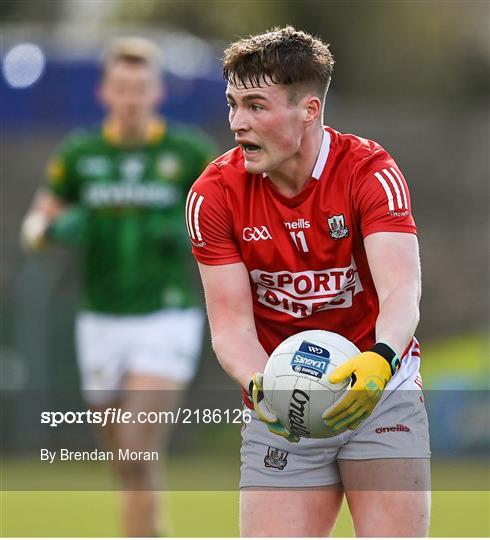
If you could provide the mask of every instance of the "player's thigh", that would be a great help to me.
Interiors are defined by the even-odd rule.
[[[119,451],[118,424],[109,420],[105,425],[95,424],[95,430],[97,438],[104,446],[104,448],[113,451],[116,455]],[[89,403],[91,411],[99,413],[102,419],[108,410],[116,410],[120,405],[119,398],[116,397],[112,400],[108,400],[104,399],[101,403]],[[88,391],[89,396],[101,396],[104,394],[99,391]]]
[[[290,443],[285,439],[269,432],[266,425],[257,419],[254,411],[250,411],[250,421],[242,428],[241,467],[241,530],[243,536],[316,536],[328,534],[334,524],[341,503],[340,480],[336,457],[340,440],[326,439],[319,440],[303,439],[297,443]]]
[[[424,536],[428,529],[430,509],[430,455],[428,421],[421,391],[414,381],[408,379],[394,391],[387,393],[385,399],[377,405],[372,415],[350,434],[338,454],[339,472],[353,518],[357,534],[364,536]]]
[[[427,535],[430,517],[430,468],[428,459],[403,458],[401,459],[339,460],[339,470],[357,536],[369,536],[418,537]]]
[[[240,533],[242,537],[316,537],[329,535],[334,525],[342,503],[343,493],[339,485],[320,488],[309,488],[293,490],[260,488],[252,488],[242,489],[240,495]]]

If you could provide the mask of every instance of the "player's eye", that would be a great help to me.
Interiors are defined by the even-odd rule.
[[[236,108],[236,104],[232,102],[228,101],[227,104],[227,105],[230,110],[234,110]]]
[[[263,107],[257,104],[251,104],[250,109],[251,107],[251,110],[255,112],[263,109]]]

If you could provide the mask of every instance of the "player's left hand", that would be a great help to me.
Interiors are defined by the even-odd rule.
[[[249,394],[254,406],[254,410],[259,420],[265,422],[269,431],[276,435],[282,436],[290,442],[294,442],[295,443],[299,441],[299,437],[293,433],[279,422],[277,417],[266,402],[263,390],[263,373],[255,373],[249,385]]]
[[[335,369],[330,375],[329,380],[332,384],[336,384],[351,376],[356,380],[341,400],[327,409],[322,416],[325,424],[336,432],[340,432],[346,428],[353,430],[370,415],[379,400],[386,385],[391,378],[392,374],[388,361],[378,353],[371,351],[367,351],[355,356]]]

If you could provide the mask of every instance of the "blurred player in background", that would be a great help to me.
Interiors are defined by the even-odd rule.
[[[214,349],[223,368],[243,388],[245,403],[256,412],[243,431],[241,482],[241,535],[246,536],[325,536],[332,530],[345,493],[358,536],[422,536],[427,534],[430,508],[428,459],[430,455],[427,418],[419,388],[419,347],[413,335],[419,319],[420,269],[416,229],[411,213],[408,186],[392,157],[377,143],[323,126],[324,106],[334,61],[327,45],[307,34],[289,27],[235,42],[225,52],[224,63],[230,126],[238,146],[212,162],[192,187],[187,204],[188,227],[203,282]],[[281,341],[297,332],[314,329],[331,330],[350,339],[364,352],[338,367],[330,377],[331,383],[355,376],[353,388],[322,417],[339,434],[329,439],[301,439],[280,424],[263,399],[262,373],[269,355]]]
[[[175,406],[179,395],[195,374],[202,339],[203,315],[196,305],[186,272],[187,240],[183,210],[188,189],[213,156],[215,148],[204,135],[195,130],[170,125],[158,115],[157,108],[164,96],[160,50],[153,43],[142,38],[121,38],[111,44],[104,56],[100,83],[96,94],[108,113],[101,127],[91,131],[81,130],[66,139],[48,166],[48,182],[36,198],[24,221],[21,234],[24,246],[37,251],[50,242],[79,243],[84,251],[83,277],[84,281],[83,308],[77,319],[76,336],[79,366],[85,398],[95,410],[118,406],[130,411],[159,411]],[[154,466],[162,467],[161,458],[159,463],[148,461],[118,462],[116,469],[122,487],[124,532],[130,536],[154,536],[164,531],[157,522],[157,475]],[[156,424],[113,424],[103,430],[106,445],[117,453],[119,448],[141,451],[158,450],[168,440],[168,426]]]

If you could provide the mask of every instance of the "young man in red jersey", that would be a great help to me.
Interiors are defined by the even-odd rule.
[[[430,514],[428,421],[418,385],[419,349],[413,335],[419,319],[420,273],[418,246],[407,185],[393,158],[375,142],[340,133],[322,124],[325,99],[334,62],[327,45],[309,35],[289,27],[237,41],[225,51],[224,67],[230,126],[238,146],[214,161],[193,185],[186,204],[187,225],[204,286],[214,349],[223,368],[244,389],[245,403],[256,411],[243,432],[241,482],[241,535],[246,536],[323,536],[331,532],[345,493],[357,536],[426,536]],[[339,333],[355,343],[363,353],[349,360],[331,375],[332,383],[354,375],[354,388],[323,416],[339,435],[323,440],[300,439],[279,423],[262,398],[262,373],[269,355],[278,344],[292,334],[309,329],[324,329]]]

